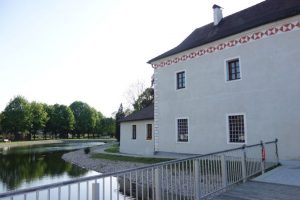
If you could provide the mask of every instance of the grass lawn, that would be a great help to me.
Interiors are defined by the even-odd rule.
[[[173,160],[174,159],[162,158],[142,157],[132,157],[128,156],[114,155],[102,153],[92,154],[92,158],[97,159],[103,159],[115,161],[135,162],[139,163],[152,164],[167,161]]]
[[[112,153],[119,153],[119,145],[118,144],[114,144],[112,145],[108,148],[104,150],[105,152]]]

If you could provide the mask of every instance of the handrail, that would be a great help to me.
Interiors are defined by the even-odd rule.
[[[148,165],[136,168],[134,168],[118,171],[117,172],[105,173],[88,177],[84,177],[56,183],[49,184],[41,186],[33,187],[24,189],[8,191],[0,194],[0,198],[2,198],[12,196],[29,193],[42,190],[60,187],[77,183],[99,179],[107,177],[112,177],[121,175],[132,172],[133,171],[138,171],[147,169],[152,168],[154,169],[163,166],[185,162],[185,161],[197,159],[209,156],[225,153],[252,147],[261,146],[261,142],[257,144],[251,145],[244,145],[240,147],[215,152],[207,154],[190,156],[191,157],[184,158],[168,161],[162,162],[155,164]],[[275,144],[279,141],[276,139],[277,140],[267,142],[264,144],[270,144],[275,143]]]

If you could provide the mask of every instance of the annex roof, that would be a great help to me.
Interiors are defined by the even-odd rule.
[[[153,104],[149,105],[150,106],[144,108],[139,111],[133,113],[120,120],[120,122],[138,121],[145,120],[153,120],[154,118],[154,104]]]
[[[232,35],[237,34],[250,29],[269,23],[273,22],[290,17],[300,14],[300,0],[267,0],[248,8],[223,18],[218,25],[214,26],[213,22],[202,27],[198,28],[191,33],[183,42],[176,47],[148,61],[149,64],[163,58],[203,45]]]

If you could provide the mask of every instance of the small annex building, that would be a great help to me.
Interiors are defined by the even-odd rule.
[[[120,152],[130,154],[149,155],[153,155],[154,151],[153,133],[154,115],[154,106],[153,104],[139,111],[135,112],[120,120]]]

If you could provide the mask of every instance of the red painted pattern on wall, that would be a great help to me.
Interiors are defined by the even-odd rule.
[[[193,52],[180,56],[182,57],[177,57],[163,61],[158,64],[152,64],[153,69],[154,68],[159,68],[171,65],[177,63],[196,58],[202,56],[206,54],[213,53],[217,51],[219,51],[239,45],[254,41],[271,36],[281,33],[283,33],[291,31],[295,29],[300,29],[300,21],[297,21],[292,23],[288,23],[275,27],[268,28],[267,30],[263,31],[261,31],[247,35],[245,35],[236,39],[226,42],[218,44],[215,46],[211,46],[205,49],[198,49]]]

